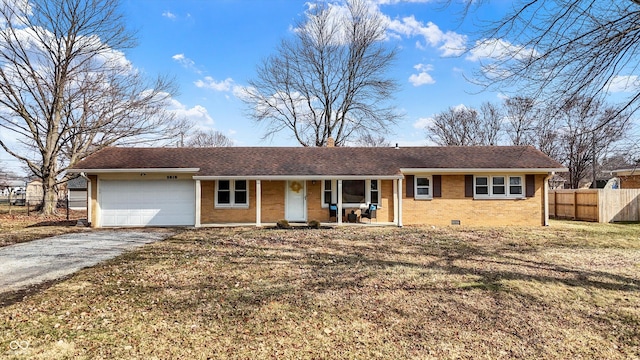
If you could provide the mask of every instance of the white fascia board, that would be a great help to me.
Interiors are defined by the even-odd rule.
[[[336,179],[345,180],[361,180],[366,179],[389,180],[402,179],[403,175],[287,175],[281,176],[272,175],[268,176],[194,176],[193,180],[271,180],[275,181],[282,180],[332,180]]]
[[[544,174],[560,172],[568,172],[568,168],[401,168],[400,171],[404,174],[418,174],[422,173],[445,174],[465,174],[488,173],[516,173],[539,174]]]
[[[611,174],[614,176],[623,176],[640,175],[640,168],[635,168],[637,169],[620,169],[611,171]]]
[[[96,174],[115,173],[180,173],[195,173],[199,171],[199,168],[125,168],[127,169],[122,168],[120,169],[68,169],[67,172],[74,173]]]

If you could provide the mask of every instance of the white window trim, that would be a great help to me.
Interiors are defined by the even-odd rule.
[[[347,179],[350,180],[365,180],[365,204],[371,204],[371,181],[378,181],[378,202],[376,205],[378,209],[382,208],[381,204],[382,198],[382,180],[378,179]],[[331,203],[337,204],[337,180],[331,180]],[[321,204],[322,208],[328,208],[329,204],[324,203],[325,183],[326,182],[322,181],[321,192],[322,193],[321,200]],[[343,203],[342,206],[344,208],[360,208],[362,204],[360,203]]]
[[[378,201],[376,204],[376,208],[381,208],[380,204],[382,200],[381,194],[382,194],[381,188],[382,182],[381,184],[381,180],[375,179],[369,179],[371,180],[366,180],[365,185],[365,186],[367,190],[365,195],[367,204],[372,204],[372,200],[371,195],[372,192],[371,187],[371,182],[373,181],[377,181],[378,185],[377,189],[378,197]]]
[[[249,189],[250,187],[250,183],[248,180],[234,179],[224,180],[226,179],[216,180],[215,193],[215,200],[214,204],[215,208],[230,209],[232,208],[237,209],[248,209],[250,202],[250,193]],[[237,205],[235,202],[235,181],[246,181],[246,198],[247,200],[246,204],[242,203]],[[220,181],[229,181],[230,200],[230,204],[219,204],[218,199],[219,185]]]
[[[416,174],[415,176],[414,174],[414,199],[419,200],[432,200],[433,198],[433,179],[432,175],[420,175]],[[429,181],[429,195],[419,195],[418,192],[418,178],[427,178]]]
[[[331,199],[330,203],[334,203],[333,204],[337,203],[337,198],[335,188],[336,190],[337,185],[337,181],[335,180],[327,180],[331,182]],[[325,182],[326,180],[322,180],[321,183],[321,202],[322,208],[328,208],[329,204],[324,203],[324,197],[326,189]]]
[[[474,199],[525,199],[525,179],[524,175],[504,174],[488,174],[486,175],[474,175],[473,183]],[[493,194],[493,177],[503,177],[505,180],[504,188],[505,186],[505,194]],[[487,178],[488,194],[476,194],[477,186],[477,178]],[[520,182],[521,194],[510,194],[510,179],[515,177],[520,178]]]

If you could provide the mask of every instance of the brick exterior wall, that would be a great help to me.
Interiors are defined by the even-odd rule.
[[[538,226],[544,224],[544,175],[535,175],[535,196],[527,199],[479,200],[465,197],[465,182],[464,175],[442,175],[441,182],[442,197],[429,200],[418,200],[406,197],[406,186],[414,186],[403,180],[403,225],[433,225],[442,226],[451,225],[451,220],[459,220],[461,225],[478,226],[531,225]],[[255,223],[256,209],[256,181],[248,181],[249,207],[244,209],[222,208],[215,209],[215,181],[201,181],[201,224]],[[273,223],[285,218],[285,201],[286,181],[263,181],[261,182],[262,194],[261,222],[266,223]],[[322,181],[307,181],[307,219],[323,222],[336,221],[329,218],[329,209],[321,205],[322,191]],[[380,188],[380,207],[377,212],[377,219],[372,222],[390,223],[394,221],[393,180],[382,180]],[[92,212],[90,221],[95,227],[99,214],[99,205],[97,201],[98,185],[98,176],[93,175],[89,177],[91,184],[90,204]],[[135,180],[142,180],[131,175],[100,175],[100,179]],[[146,175],[144,180],[162,179],[167,174]],[[635,176],[634,181],[640,182],[640,176]],[[185,175],[179,176],[186,179],[193,175]],[[621,186],[626,183],[621,180]]]
[[[535,175],[535,197],[523,199],[487,199],[477,200],[465,197],[465,175],[442,175],[441,189],[443,197],[430,200],[418,200],[406,197],[406,186],[414,186],[403,181],[403,225],[433,225],[442,226],[451,225],[453,220],[459,220],[461,225],[482,226],[529,225],[544,225],[544,181],[545,175]]]
[[[620,182],[620,188],[623,189],[640,189],[640,175],[631,175],[629,176],[619,176]]]

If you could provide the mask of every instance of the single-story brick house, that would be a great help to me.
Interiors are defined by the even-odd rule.
[[[291,222],[317,221],[341,223],[354,217],[334,215],[354,213],[358,222],[371,204],[375,204],[376,214],[374,222],[399,226],[406,224],[449,225],[546,225],[548,220],[547,194],[549,176],[567,170],[560,164],[532,147],[493,147],[408,147],[404,148],[300,147],[142,148],[106,148],[83,160],[70,170],[88,178],[89,220],[93,227],[130,226],[211,226],[235,224],[250,224],[259,226],[285,219]]]

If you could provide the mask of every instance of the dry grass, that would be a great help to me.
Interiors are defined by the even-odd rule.
[[[66,215],[65,210],[60,210],[61,214],[54,216],[43,216],[34,212],[27,213],[27,208],[24,206],[16,206],[0,205],[0,247],[61,234],[80,231],[82,228],[75,228],[78,219],[82,218],[86,218],[86,211],[71,211],[69,218],[71,220],[66,220]]]
[[[156,243],[81,273],[17,304],[0,309],[0,356],[19,359],[80,358],[90,359],[133,358],[146,359],[205,358],[264,359],[472,358],[476,359],[515,358],[555,359],[584,358],[619,359],[640,357],[640,225],[609,225],[556,222],[550,228],[485,229],[455,228],[345,228],[315,230],[203,229],[186,231],[169,240]],[[25,348],[10,349],[21,343]]]

